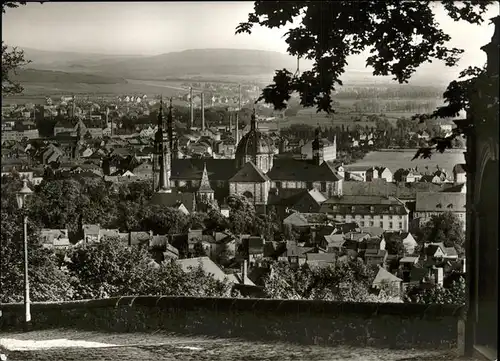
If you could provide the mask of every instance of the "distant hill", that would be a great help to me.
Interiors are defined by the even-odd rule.
[[[275,70],[286,68],[295,71],[296,59],[288,55],[277,52],[257,50],[227,49],[198,49],[175,52],[152,56],[126,56],[95,54],[89,54],[65,52],[53,52],[30,49],[25,49],[26,58],[32,60],[31,68],[47,70],[62,70],[68,72],[81,72],[134,79],[161,80],[170,77],[183,77],[221,75],[247,76],[252,75],[268,75],[273,74]]]
[[[23,69],[18,71],[17,75],[13,75],[13,78],[22,84],[31,83],[48,83],[71,84],[79,83],[90,84],[126,84],[127,82],[125,79],[116,77],[106,77],[98,75],[81,73],[69,73],[60,71],[29,69]]]
[[[292,72],[296,71],[297,59],[289,55],[272,51],[240,49],[194,49],[151,56],[135,55],[115,55],[91,53],[65,52],[56,52],[24,48],[26,59],[31,59],[30,68],[42,70],[54,70],[72,73],[84,73],[128,79],[149,80],[165,80],[169,78],[190,79],[251,79],[258,81],[265,78],[265,84],[269,81],[276,70],[286,68]],[[372,69],[366,67],[364,58],[350,58],[346,71],[341,77],[345,84],[361,86],[370,85],[394,84],[393,76],[376,77],[372,76]],[[443,64],[424,64],[414,75],[409,83],[415,85],[447,85],[449,81],[456,78],[456,69],[445,68]],[[300,59],[300,71],[311,69],[312,62],[308,60]]]

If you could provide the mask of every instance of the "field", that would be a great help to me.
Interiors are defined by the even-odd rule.
[[[425,171],[427,166],[430,171],[436,170],[437,166],[445,169],[448,174],[452,175],[452,170],[455,164],[461,163],[465,162],[463,153],[465,150],[454,149],[445,151],[445,153],[437,153],[432,155],[431,159],[421,159],[411,160],[416,153],[416,149],[406,149],[397,151],[391,150],[386,150],[370,152],[361,160],[354,163],[356,165],[371,167],[372,166],[384,166],[389,168],[393,173],[400,168],[414,168],[418,167],[418,170]]]
[[[127,84],[96,84],[76,83],[72,84],[52,83],[35,83],[23,84],[24,90],[23,95],[3,97],[2,102],[6,104],[44,101],[45,97],[49,96],[54,97],[65,95],[78,94],[115,97],[119,95],[141,95],[146,94],[149,98],[161,94],[165,97],[175,96],[179,94],[184,94],[188,91],[182,91],[178,86],[180,82],[161,84],[138,82],[128,80]]]

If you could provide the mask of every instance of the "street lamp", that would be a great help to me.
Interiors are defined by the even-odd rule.
[[[28,236],[27,227],[28,219],[27,214],[28,213],[24,212],[23,217],[23,223],[24,229],[23,234],[24,240],[23,244],[24,258],[24,294],[25,316],[25,330],[28,330],[29,326],[31,322],[30,303],[29,281],[28,274],[28,241],[27,243]],[[16,194],[16,197],[19,209],[24,209],[25,207],[27,197],[33,193],[31,189],[27,186],[27,182],[26,178],[23,182],[23,186],[21,190]]]

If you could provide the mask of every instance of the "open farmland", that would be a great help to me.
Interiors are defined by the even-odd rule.
[[[389,168],[393,173],[400,168],[417,168],[424,172],[427,166],[430,171],[436,170],[437,166],[445,169],[448,174],[452,175],[452,170],[455,164],[461,163],[465,163],[463,152],[466,151],[457,149],[447,150],[443,153],[436,153],[432,155],[431,159],[421,159],[411,160],[417,151],[416,149],[404,149],[400,150],[385,150],[369,152],[363,159],[352,164],[361,166],[365,166],[368,168],[372,166],[384,166]]]
[[[126,84],[97,84],[75,83],[71,84],[53,83],[35,83],[23,84],[24,90],[24,94],[6,97],[2,98],[3,104],[20,103],[29,102],[33,99],[43,99],[48,96],[53,97],[75,94],[76,95],[88,95],[116,97],[117,96],[127,94],[131,95],[135,94],[140,95],[145,94],[149,97],[153,97],[159,94],[163,94],[164,98],[186,93],[177,87],[178,83],[175,83],[170,87],[164,85],[137,83],[128,81]]]

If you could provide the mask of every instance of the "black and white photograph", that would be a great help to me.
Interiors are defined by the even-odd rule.
[[[161,361],[288,361],[497,361],[498,348],[499,53],[500,9],[499,1],[388,1],[282,1],[2,1],[0,317],[0,361]]]

